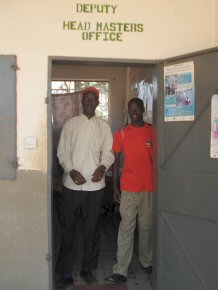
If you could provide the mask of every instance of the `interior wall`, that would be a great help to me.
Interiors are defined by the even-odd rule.
[[[138,95],[137,89],[133,88],[135,84],[143,80],[152,83],[153,71],[153,66],[149,65],[129,67],[100,66],[69,65],[52,65],[52,80],[105,80],[110,81],[109,118],[108,122],[111,127],[113,134],[118,129],[125,125],[127,120],[127,103],[129,99]]]
[[[109,118],[108,122],[111,128],[113,135],[116,130],[122,127],[126,124],[127,120],[129,121],[128,117],[127,104],[130,98],[137,97],[138,95],[137,89],[133,89],[134,85],[142,80],[148,81],[152,83],[153,71],[153,65],[147,65],[135,67],[129,67],[125,66],[121,67],[109,66],[101,66],[79,65],[60,65],[54,64],[52,67],[52,80],[56,81],[61,80],[103,80],[110,81],[110,88],[109,111]]]

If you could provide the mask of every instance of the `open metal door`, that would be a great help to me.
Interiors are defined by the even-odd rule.
[[[218,290],[218,159],[210,159],[211,118],[211,98],[218,88],[218,49],[186,57],[169,60],[160,67],[159,76],[158,121],[158,185],[157,204],[158,222],[157,257],[156,290]],[[195,121],[164,122],[164,66],[182,62],[194,61],[195,87]]]

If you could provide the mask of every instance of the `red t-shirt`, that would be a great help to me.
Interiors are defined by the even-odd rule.
[[[146,124],[141,127],[135,127],[130,125],[116,132],[114,137],[113,150],[116,152],[124,151],[124,165],[121,178],[121,190],[124,190],[134,192],[141,192],[146,191],[150,192],[153,190],[152,181],[152,162],[153,156],[152,139],[152,127]]]

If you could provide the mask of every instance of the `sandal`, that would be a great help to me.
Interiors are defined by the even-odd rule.
[[[120,274],[117,274],[115,273],[110,276],[104,279],[108,282],[114,284],[124,283],[126,281],[126,277]]]

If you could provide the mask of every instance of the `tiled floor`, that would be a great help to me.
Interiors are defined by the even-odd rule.
[[[110,216],[109,220],[106,220],[105,216],[102,215],[102,226],[101,247],[99,259],[98,269],[93,272],[97,279],[99,284],[106,284],[105,278],[112,273],[112,268],[116,260],[116,248],[117,232],[120,219],[118,215],[114,214]],[[136,234],[135,243],[135,248],[133,258],[130,266],[127,280],[128,290],[152,290],[151,276],[145,274],[144,270],[141,267],[138,262],[137,255],[137,236]],[[79,248],[77,255],[76,262],[75,260],[74,280],[76,285],[85,285],[84,281],[79,277],[80,269],[81,251]],[[60,242],[60,228],[57,222],[57,217],[58,216],[54,215],[55,226],[54,231],[54,235],[56,247],[55,248],[55,256],[56,256]]]

